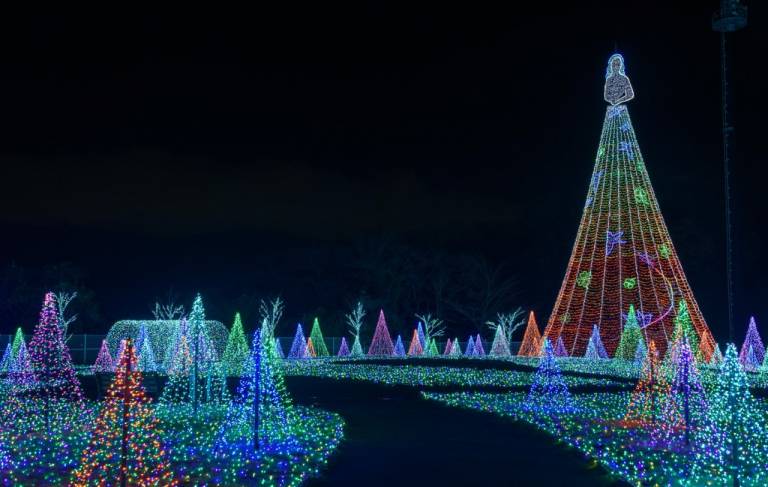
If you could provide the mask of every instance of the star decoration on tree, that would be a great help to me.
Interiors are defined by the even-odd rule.
[[[608,230],[607,232],[605,254],[606,256],[610,256],[612,253],[616,245],[628,243],[622,238],[624,232],[620,230],[615,232]]]

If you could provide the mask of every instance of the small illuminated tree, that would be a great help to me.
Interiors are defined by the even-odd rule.
[[[303,358],[311,358],[307,356],[307,341],[304,337],[304,331],[301,327],[301,322],[296,327],[296,332],[293,336],[293,342],[291,345],[291,349],[288,353],[288,358],[294,358],[292,359]]]
[[[749,391],[748,380],[741,366],[735,345],[731,343],[727,345],[726,354],[709,401],[711,419],[713,423],[704,439],[705,443],[700,450],[709,454],[696,465],[693,477],[701,479],[701,483],[715,478],[725,486],[726,478],[728,484],[737,485],[754,483],[754,479],[760,476],[764,479],[765,460],[768,456],[768,445],[765,440],[768,430],[765,425],[763,409]]]
[[[645,339],[638,341],[634,356],[634,365],[641,368],[648,354],[648,350],[645,344]]]
[[[229,334],[225,350],[222,358],[227,375],[236,376],[240,376],[246,359],[250,354],[241,319],[240,313],[236,313],[234,319],[232,327]]]
[[[640,378],[631,396],[624,421],[628,425],[645,427],[655,425],[661,418],[661,411],[665,398],[670,394],[670,387],[663,373],[655,344],[655,342],[651,341],[645,361],[644,361]]]
[[[160,405],[162,412],[178,411],[188,415],[190,412],[189,408],[195,399],[192,392],[198,388],[192,383],[195,379],[193,374],[194,370],[194,360],[187,345],[186,337],[182,336],[182,339],[172,364],[168,371],[168,380],[163,390],[159,400]]]
[[[65,420],[59,415],[53,412],[65,403],[77,405],[77,409],[83,409],[83,394],[73,366],[68,347],[64,341],[63,332],[58,323],[58,314],[54,293],[48,292],[45,297],[39,321],[29,347],[29,360],[37,383],[32,395],[42,401],[46,431],[51,431],[52,423],[60,423]]]
[[[316,358],[317,356],[316,351],[315,351],[312,338],[311,337],[307,339],[307,342],[305,354],[305,358]]]
[[[276,336],[274,339],[275,344],[274,342],[275,353],[277,357],[282,359],[286,357],[284,353],[281,345],[280,342]],[[244,361],[244,366],[247,365],[247,358],[245,362]]]
[[[144,372],[157,372],[159,367],[156,361],[155,355],[151,344],[151,340],[147,339],[142,342],[142,346],[139,352],[139,357],[137,366],[139,371]]]
[[[109,352],[106,340],[102,340],[101,347],[96,360],[94,364],[91,368],[93,373],[101,373],[110,372],[114,371],[114,362]]]
[[[747,353],[742,363],[743,369],[747,372],[756,372],[759,368],[761,364],[756,358],[756,354],[751,344],[749,347]]]
[[[498,336],[497,328],[501,327],[503,331],[503,335],[508,343],[511,340],[516,330],[521,327],[526,323],[523,308],[517,308],[516,310],[510,313],[497,313],[497,317],[495,321],[489,321],[485,323]]]
[[[528,320],[524,336],[517,355],[521,357],[539,357],[541,352],[542,338],[533,311],[530,311]]]
[[[555,345],[553,352],[554,357],[559,358],[569,357],[561,337],[559,337]],[[594,352],[594,356],[587,356],[587,358],[596,358],[596,352]],[[588,346],[587,352],[589,353],[590,349]]]
[[[438,355],[438,351],[435,338],[430,338],[429,341],[428,345],[423,355],[429,357],[434,357]]]
[[[13,339],[11,352],[11,356],[14,361],[18,355],[20,347],[23,345],[26,345],[21,326],[16,331]]]
[[[686,300],[679,300],[677,312],[674,322],[674,330],[666,358],[666,366],[668,367],[677,360],[677,351],[675,346],[683,343],[685,338],[692,350],[698,350],[700,341],[699,336],[694,327],[690,316]]]
[[[525,409],[552,416],[575,412],[576,409],[566,384],[556,360],[549,340],[545,339],[542,348],[542,358],[534,375],[532,384],[524,405]]]
[[[8,373],[8,383],[14,391],[22,391],[31,387],[36,383],[35,376],[33,372],[26,344],[22,341],[18,349],[15,357],[10,366]]]
[[[493,357],[510,357],[511,355],[509,347],[503,326],[496,326],[494,337],[489,355]]]
[[[207,404],[220,406],[229,404],[231,397],[226,382],[226,372],[224,364],[218,362],[213,364],[208,369],[206,373],[205,384],[205,391],[201,400]]]
[[[455,337],[451,345],[451,349],[449,355],[454,358],[457,358],[462,356],[462,351],[460,345],[460,343],[457,337]]]
[[[418,330],[414,329],[407,354],[409,356],[419,356],[423,354],[423,350],[421,340],[419,337]]]
[[[193,302],[189,318],[189,326],[188,335],[191,342],[191,347],[190,351],[192,355],[193,367],[191,372],[192,376],[190,382],[193,413],[197,413],[199,407],[201,394],[199,390],[199,385],[201,381],[201,372],[205,372],[217,359],[213,346],[205,326],[205,311],[201,295],[198,292]]]
[[[143,388],[141,374],[137,369],[137,361],[132,341],[128,340],[123,354],[118,364],[114,380],[110,385],[103,406],[95,424],[90,443],[83,453],[81,465],[72,475],[72,486],[107,485],[178,485],[170,467],[168,453],[162,441],[163,432]]]
[[[607,359],[608,356],[602,341],[601,338],[599,329],[597,325],[593,325],[592,334],[589,341],[587,349],[587,353],[590,353],[589,349],[592,348],[591,356],[592,358]]]
[[[260,449],[280,450],[288,452],[297,446],[296,436],[294,430],[298,426],[290,399],[284,384],[284,380],[272,348],[274,341],[268,330],[256,329],[251,347],[251,357],[241,379],[236,396],[230,407],[219,431],[214,447],[214,454],[231,458],[239,456],[252,459],[252,453]]]
[[[637,314],[633,304],[630,303],[628,311],[623,317],[624,321],[624,325],[619,344],[613,358],[629,361],[634,361],[639,342],[644,340],[642,335],[642,331],[639,326]]]
[[[0,373],[6,373],[9,371],[12,364],[12,348],[11,343],[8,343],[2,357],[2,360],[0,360]]]
[[[294,337],[291,348],[288,355],[288,359],[297,359],[310,358],[306,356],[307,346],[307,342],[304,336],[301,324],[298,324]]]
[[[452,348],[452,342],[450,338],[448,338],[448,339],[445,346],[443,354],[445,356],[449,356],[451,352]]]
[[[368,356],[391,356],[393,353],[393,344],[387,326],[383,310],[380,310],[380,312],[374,334],[368,352]]]
[[[476,337],[474,342],[473,355],[477,357],[485,357],[486,354],[484,348],[482,340],[480,334],[478,333]]]
[[[406,351],[405,353],[404,347],[401,336],[399,335],[398,334],[396,341],[393,352],[393,356],[399,357],[403,357],[406,356]]]
[[[310,335],[316,358],[317,357],[327,357],[330,355],[326,346],[323,334],[320,327],[319,321],[317,317],[315,317]]]
[[[360,330],[362,326],[364,317],[366,313],[361,302],[357,302],[356,307],[348,314],[344,316],[354,338],[352,347],[350,353],[351,356],[356,357],[364,356],[360,340]]]
[[[342,357],[346,357],[350,355],[350,353],[345,337],[342,337],[341,343],[338,351],[337,356]]]
[[[464,352],[464,356],[471,357],[475,355],[474,347],[475,349],[474,338],[474,337],[470,335]]]
[[[750,366],[745,370],[752,371],[764,362],[765,353],[765,349],[757,328],[756,322],[754,317],[751,317],[749,323],[747,333],[741,349],[739,357],[740,361],[745,367]],[[753,353],[753,357],[749,360],[749,348],[752,348]]]
[[[701,431],[709,426],[709,412],[705,392],[700,380],[693,352],[685,338],[683,343],[677,346],[677,359],[672,374],[673,378],[668,395],[662,407],[662,412],[661,420],[655,426],[655,435],[665,448],[675,448],[676,444],[681,444],[676,449],[683,448],[688,451],[697,450],[702,446],[694,443],[694,438],[699,436]]]
[[[722,364],[724,359],[723,355],[720,348],[719,344],[716,346],[709,363],[711,364],[709,365],[716,365],[718,366]]]

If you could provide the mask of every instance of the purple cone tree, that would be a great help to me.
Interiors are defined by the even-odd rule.
[[[392,356],[394,348],[387,326],[383,310],[380,310],[380,312],[374,334],[368,352],[368,356]]]

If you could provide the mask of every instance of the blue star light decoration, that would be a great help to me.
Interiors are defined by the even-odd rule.
[[[608,230],[606,240],[605,255],[610,256],[613,251],[615,246],[618,245],[628,243],[622,238],[624,232],[620,230],[615,232]]]

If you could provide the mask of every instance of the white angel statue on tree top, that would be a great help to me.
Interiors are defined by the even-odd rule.
[[[629,101],[634,98],[634,92],[631,83],[625,73],[624,59],[620,54],[616,53],[609,58],[604,89],[604,99],[613,106]]]

